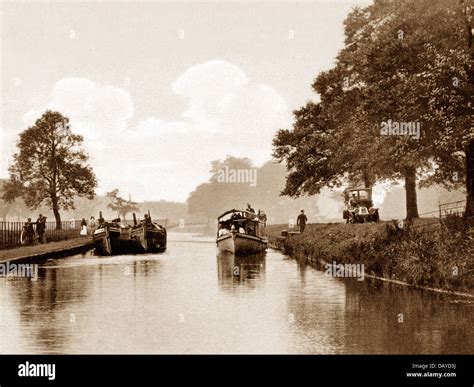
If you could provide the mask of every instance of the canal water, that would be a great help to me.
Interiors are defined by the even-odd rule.
[[[81,353],[223,353],[376,354],[474,353],[474,303],[458,297],[440,295],[366,280],[332,278],[308,266],[304,266],[270,248],[266,255],[237,260],[232,255],[216,256],[216,247],[213,239],[189,234],[169,233],[168,251],[162,254],[135,256],[96,257],[90,253],[47,261],[41,264],[37,281],[28,279],[0,278],[0,353],[51,353],[58,354]]]

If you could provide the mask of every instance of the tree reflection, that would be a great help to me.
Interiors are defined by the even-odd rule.
[[[474,346],[474,335],[472,331],[472,304],[463,302],[454,302],[453,296],[443,295],[404,287],[392,284],[367,279],[363,283],[349,280],[344,281],[347,289],[346,296],[345,327],[346,347],[352,348],[351,353],[423,354],[448,353],[471,353]],[[467,316],[461,320],[459,316]]]
[[[22,279],[10,281],[9,285],[15,298],[12,306],[17,307],[20,320],[21,330],[30,332],[26,338],[28,347],[32,348],[33,352],[56,353],[61,353],[67,345],[67,341],[71,330],[76,329],[75,324],[78,304],[87,299],[89,292],[89,286],[91,282],[83,279],[90,278],[96,274],[95,268],[88,266],[78,266],[73,269],[66,267],[58,268],[45,266],[38,269],[38,280]]]

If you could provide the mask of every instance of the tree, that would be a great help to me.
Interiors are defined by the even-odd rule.
[[[332,187],[342,185],[342,178],[346,169],[342,165],[341,160],[337,152],[337,145],[335,139],[335,130],[323,116],[321,105],[310,102],[305,106],[294,112],[295,120],[292,130],[279,129],[274,141],[274,157],[280,161],[286,160],[287,168],[289,172],[286,180],[286,184],[282,194],[294,197],[298,197],[305,194],[313,195],[319,193],[324,186]]]
[[[317,215],[317,205],[315,200],[307,198],[301,198],[296,200],[279,196],[284,187],[286,171],[282,165],[270,161],[259,167],[255,167],[249,159],[228,156],[224,161],[219,160],[212,162],[210,182],[202,183],[190,194],[187,201],[189,213],[206,216],[209,220],[218,216],[225,211],[233,208],[240,209],[245,208],[247,202],[256,210],[260,209],[266,212],[269,222],[276,223],[287,223],[294,219],[302,208],[306,209],[309,216]],[[247,177],[246,172],[251,173],[254,178],[253,183],[243,179],[234,182],[231,177],[231,172],[240,172],[243,177]],[[227,179],[222,179],[222,171],[228,171]]]
[[[371,122],[380,123],[389,121],[420,123],[421,129],[420,138],[386,136],[373,139],[379,142],[383,157],[377,162],[396,178],[401,175],[405,179],[407,214],[408,219],[418,217],[416,198],[416,179],[425,186],[435,182],[449,188],[460,186],[464,178],[469,175],[468,169],[463,167],[466,145],[470,134],[470,119],[472,111],[469,107],[471,97],[464,68],[469,60],[468,52],[463,41],[464,27],[461,13],[456,1],[431,0],[422,0],[415,2],[402,2],[390,3],[379,1],[355,16],[358,20],[355,24],[362,26],[355,30],[348,48],[341,53],[341,60],[351,64],[351,68],[364,96],[362,107]],[[430,179],[422,173],[431,171]]]
[[[274,143],[276,157],[281,161],[285,160],[290,173],[284,193],[291,195],[303,192],[316,194],[323,184],[330,186],[345,176],[354,180],[363,180],[366,186],[381,178],[405,179],[407,219],[417,218],[416,183],[422,173],[431,170],[432,176],[423,179],[425,184],[440,183],[448,187],[459,186],[463,173],[453,173],[463,170],[463,150],[469,134],[470,100],[464,67],[468,59],[467,51],[462,42],[463,28],[462,19],[454,2],[420,0],[416,2],[398,2],[376,1],[374,5],[361,9],[356,7],[345,21],[345,47],[338,55],[335,68],[320,74],[312,85],[321,98],[320,104],[310,104],[295,113],[296,120],[292,131],[280,131]],[[422,131],[419,138],[404,136],[381,136],[381,125],[388,122],[420,123]],[[452,176],[460,177],[456,182]]]
[[[237,179],[237,173],[240,171],[248,177],[248,173],[257,171],[250,159],[227,156],[225,160],[217,160],[212,162],[210,171],[211,175],[209,182],[199,185],[190,195],[187,201],[189,214],[197,214],[205,216],[209,219],[214,218],[218,216],[225,211],[234,208],[243,208],[249,199],[251,194],[256,189],[247,182]],[[231,173],[236,179],[231,179]]]
[[[474,92],[474,55],[473,32],[473,14],[474,4],[472,0],[459,0],[460,6],[460,10],[464,17],[465,23],[466,38],[463,40],[466,41],[469,52],[469,62],[465,67],[466,73],[468,80],[468,93],[471,97]],[[466,210],[465,214],[466,218],[470,217],[474,217],[474,133],[471,132],[466,142],[465,153],[466,183]],[[468,106],[472,112],[472,100],[470,98]]]
[[[44,204],[51,208],[54,214],[57,228],[61,229],[61,221],[60,210],[74,209],[74,197],[83,196],[92,199],[95,195],[94,190],[97,185],[97,181],[91,167],[87,165],[88,157],[82,147],[83,138],[79,135],[73,134],[69,124],[69,119],[58,112],[48,110],[32,126],[20,133],[18,144],[18,153],[14,154],[12,164],[9,169],[11,179],[5,184],[3,198],[7,201],[12,201],[19,197],[23,197],[26,205],[31,209],[35,209]]]
[[[119,189],[114,189],[114,190],[106,194],[107,198],[112,202],[107,205],[107,207],[114,211],[118,213],[119,217],[123,218],[125,221],[127,213],[139,211],[138,203],[131,201],[131,199],[127,200],[119,196]]]

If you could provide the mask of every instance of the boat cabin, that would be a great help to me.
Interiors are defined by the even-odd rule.
[[[218,237],[233,232],[258,237],[265,237],[266,216],[264,212],[259,210],[258,214],[244,210],[238,210],[235,209],[228,211],[218,217]]]

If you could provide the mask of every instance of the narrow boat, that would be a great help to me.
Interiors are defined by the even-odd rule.
[[[152,221],[150,215],[146,216],[144,220],[138,222],[134,213],[134,226],[122,224],[120,218],[115,219],[110,222],[105,221],[102,217],[102,213],[100,213],[99,220],[99,224],[93,235],[96,254],[101,255],[138,254],[143,253],[164,251],[166,248],[167,236],[166,229],[162,226]]]
[[[266,219],[265,213],[259,210],[258,214],[244,210],[239,210],[233,209],[227,211],[217,218],[218,224],[217,240],[216,241],[219,252],[228,252],[237,254],[261,252],[266,250],[268,245],[268,241],[265,235]]]
[[[167,233],[166,228],[159,224],[155,222],[153,222],[149,211],[147,217],[142,221],[140,225],[144,229],[145,241],[145,247],[146,252],[161,252],[166,250],[167,242]],[[136,218],[134,213],[134,223],[137,224]]]

